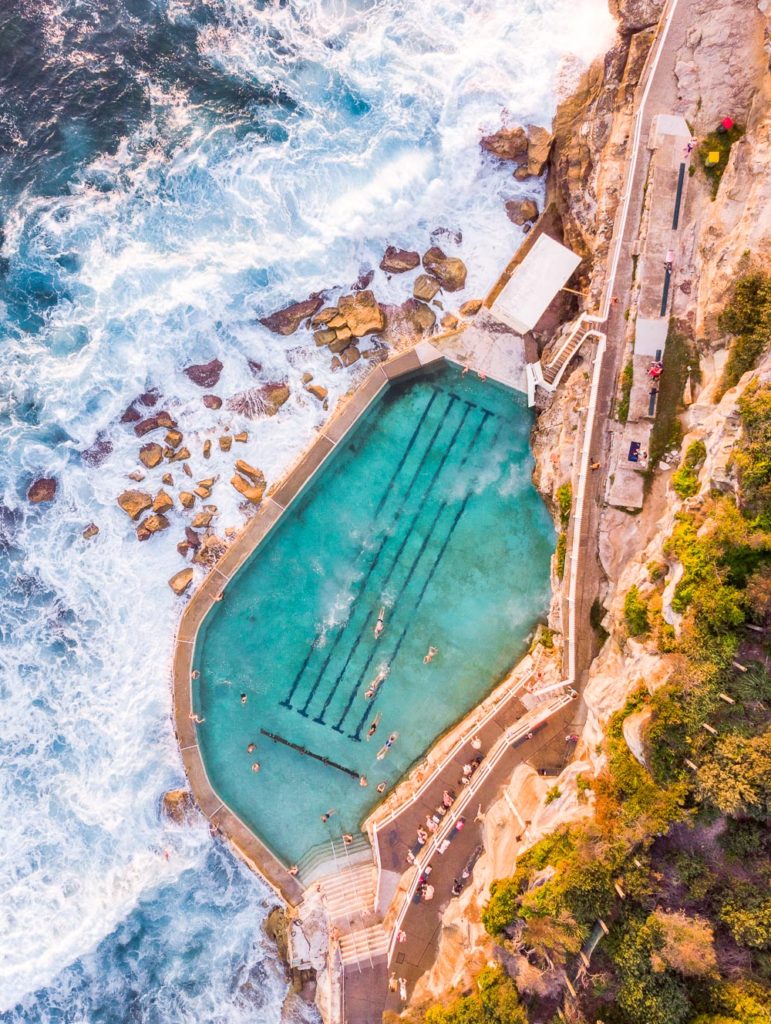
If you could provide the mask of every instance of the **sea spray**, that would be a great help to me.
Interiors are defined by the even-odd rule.
[[[182,524],[142,545],[114,500],[137,465],[138,440],[118,420],[132,398],[155,385],[186,436],[195,479],[219,473],[217,532],[244,521],[228,480],[233,455],[202,459],[202,440],[226,428],[250,432],[242,455],[274,481],[323,421],[325,411],[302,387],[301,374],[310,371],[334,401],[352,385],[351,374],[330,372],[328,355],[299,334],[279,339],[258,326],[255,318],[320,289],[333,298],[378,262],[387,243],[425,250],[440,227],[439,245],[468,263],[468,285],[446,305],[484,294],[522,237],[502,210],[505,199],[543,193],[540,183],[515,183],[509,169],[481,155],[477,141],[502,121],[549,123],[558,68],[567,61],[586,61],[605,46],[610,24],[601,0],[507,0],[282,4],[246,2],[44,0],[0,13],[6,53],[0,114],[3,237],[0,288],[4,360],[0,370],[1,514],[0,795],[5,813],[0,843],[0,1006],[5,1021],[278,1022],[286,990],[285,976],[259,926],[273,900],[265,886],[210,837],[204,822],[182,830],[159,816],[161,794],[184,781],[170,718],[169,665],[178,606],[165,581],[183,565],[175,548]],[[202,392],[180,370],[216,357],[225,365],[216,392],[224,397],[269,380],[287,380],[293,394],[276,417],[254,421],[202,408]],[[30,507],[23,496],[41,472],[59,480],[54,504]],[[372,286],[381,302],[403,301],[413,275],[388,279],[378,270]],[[100,437],[113,448],[98,468],[78,456]],[[89,542],[80,533],[93,520],[101,531]]]

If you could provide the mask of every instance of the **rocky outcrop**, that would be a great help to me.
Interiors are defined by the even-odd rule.
[[[526,130],[521,126],[514,126],[510,127],[503,127],[493,134],[482,138],[480,144],[483,150],[502,160],[509,161],[518,161],[526,155],[528,147],[528,139]]]
[[[155,442],[151,442],[141,447],[139,451],[139,460],[148,468],[154,468],[162,462],[163,458],[163,449],[161,445]]]
[[[418,252],[399,249],[393,246],[388,246],[380,263],[380,268],[385,272],[389,274],[398,274],[406,272],[416,268],[420,263],[420,257]]]
[[[274,333],[286,336],[295,333],[303,321],[313,316],[322,305],[323,301],[322,296],[314,295],[304,301],[291,304],[266,317],[260,318],[258,322]]]
[[[366,289],[358,293],[342,296],[339,300],[337,306],[342,323],[338,324],[334,321],[330,321],[330,327],[347,327],[354,338],[360,338],[369,334],[381,332],[385,325],[385,317],[372,291]]]
[[[219,381],[223,367],[222,363],[219,359],[215,358],[209,362],[204,364],[197,364],[186,367],[184,370],[185,375],[195,384],[203,388],[210,388],[215,386]]]
[[[456,257],[449,257],[437,246],[430,248],[424,255],[422,259],[423,266],[429,275],[437,281],[443,290],[450,292],[461,290],[465,285],[467,270],[462,260]]]
[[[127,490],[118,496],[117,500],[118,504],[129,517],[133,520],[138,519],[141,514],[151,508],[154,500],[150,494],[137,490]]]
[[[395,346],[403,348],[414,344],[431,333],[435,327],[436,315],[432,309],[424,303],[414,299],[409,299],[398,306],[386,306],[387,316],[387,326],[383,336],[386,341]]]
[[[54,478],[39,478],[32,483],[27,492],[27,499],[30,504],[48,503],[54,500],[57,489],[57,480]]]
[[[440,289],[440,285],[436,279],[426,274],[420,274],[415,280],[413,287],[413,297],[424,302],[430,302]]]
[[[182,825],[187,823],[195,816],[197,812],[193,796],[189,791],[180,789],[166,792],[162,800],[162,811],[167,818],[176,824]],[[190,573],[192,578],[192,569],[185,569],[182,573]]]
[[[526,170],[528,176],[540,176],[546,167],[551,149],[552,141],[551,131],[543,127],[532,125],[527,125],[527,137],[528,141]]]
[[[285,382],[278,382],[270,382],[237,394],[228,399],[226,405],[229,410],[252,419],[262,416],[274,416],[290,397],[290,388]]]
[[[139,421],[134,427],[135,436],[141,437],[157,429],[167,429],[176,427],[176,422],[167,411],[161,411],[153,416]]]
[[[505,207],[508,218],[516,225],[521,226],[525,224],[534,222],[538,216],[538,207],[535,201],[529,198],[522,199],[513,199],[506,202]]]
[[[175,595],[180,596],[185,593],[190,586],[193,580],[194,572],[193,568],[185,568],[172,576],[167,582],[175,594]]]

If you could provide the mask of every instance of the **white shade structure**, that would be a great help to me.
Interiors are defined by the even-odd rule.
[[[491,312],[495,317],[521,334],[525,334],[534,327],[556,294],[565,284],[581,261],[581,257],[549,236],[542,234],[522,261],[515,269],[511,277],[492,306]]]

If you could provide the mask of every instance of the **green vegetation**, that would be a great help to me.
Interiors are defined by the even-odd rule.
[[[557,576],[561,581],[564,577],[565,565],[567,546],[567,533],[563,531],[557,536],[556,557],[556,568]]]
[[[641,596],[637,586],[632,586],[625,597],[624,608],[624,619],[630,636],[637,636],[647,633],[650,627],[647,602]]]
[[[477,992],[457,999],[442,1007],[434,1007],[426,1011],[424,1015],[411,1018],[412,1024],[492,1024],[528,1024],[526,1011],[522,1005],[514,983],[501,967],[486,967],[476,979]],[[404,1019],[393,1015],[394,1020],[399,1021]]]
[[[699,156],[706,175],[711,184],[712,198],[716,197],[722,177],[727,165],[732,145],[742,137],[745,131],[744,127],[735,124],[728,132],[712,132],[704,138],[699,148]],[[708,164],[708,158],[711,152],[719,153],[719,161],[715,164]]]
[[[689,370],[697,365],[697,355],[690,347],[686,338],[676,328],[671,319],[666,343],[664,372],[658,382],[659,391],[654,422],[649,440],[649,474],[654,469],[664,454],[672,449],[680,446],[682,439],[682,430],[678,417],[682,407],[682,401]]]
[[[760,272],[753,272],[739,279],[736,284],[732,298],[718,318],[718,325],[720,330],[733,336],[734,340],[722,378],[719,391],[720,396],[736,384],[747,371],[753,369],[771,339],[771,276]]]
[[[548,790],[545,797],[545,803],[546,805],[550,804],[556,800],[562,795],[561,791],[557,785],[555,785]]]
[[[557,986],[562,968],[575,978],[578,952],[601,916],[611,931],[592,956],[591,983],[578,988],[571,1020],[612,1024],[771,1024],[771,910],[769,854],[771,850],[771,675],[760,661],[743,673],[732,667],[734,659],[748,660],[740,627],[748,615],[768,623],[771,607],[771,384],[750,386],[740,405],[742,435],[733,452],[741,487],[738,497],[716,493],[677,517],[665,554],[683,566],[672,604],[682,617],[677,633],[661,620],[661,596],[667,572],[663,564],[648,566],[652,596],[644,598],[635,586],[626,594],[624,614],[631,635],[646,632],[671,655],[671,678],[651,695],[643,685],[609,721],[605,743],[607,767],[595,780],[576,779],[580,800],[592,801],[593,817],[555,830],[518,859],[513,876],[493,882],[482,923],[506,952],[506,962],[535,1021],[547,1020],[542,994]],[[633,755],[622,734],[626,718],[643,711],[644,766]],[[681,466],[694,472],[705,456],[703,446],[690,446]],[[496,1019],[469,1015],[435,1018],[439,1023]],[[557,788],[550,788],[545,800],[557,799]]]
[[[566,529],[569,521],[572,505],[572,485],[568,482],[560,486],[556,493],[557,502],[560,515],[561,526]]]
[[[679,469],[674,473],[672,481],[673,487],[677,494],[682,498],[691,497],[699,492],[698,476],[699,472],[706,458],[706,448],[702,440],[697,440],[690,444],[681,462]]]
[[[618,404],[617,415],[618,420],[623,424],[627,423],[629,413],[631,392],[633,383],[633,362],[630,360],[625,366],[621,375],[621,397]]]

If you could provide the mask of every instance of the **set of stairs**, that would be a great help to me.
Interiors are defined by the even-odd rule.
[[[569,335],[555,356],[553,360],[546,364],[542,363],[542,375],[545,382],[549,385],[555,385],[563,370],[578,350],[585,336],[591,328],[586,322],[580,321]]]
[[[304,866],[305,877],[312,874],[315,886],[320,890],[331,928],[337,933],[343,966],[359,966],[359,970],[373,966],[376,960],[387,956],[389,938],[375,909],[377,875],[369,841],[362,835],[357,835],[353,842],[346,845],[340,839],[330,840],[329,851],[325,855],[320,847],[309,855]]]

